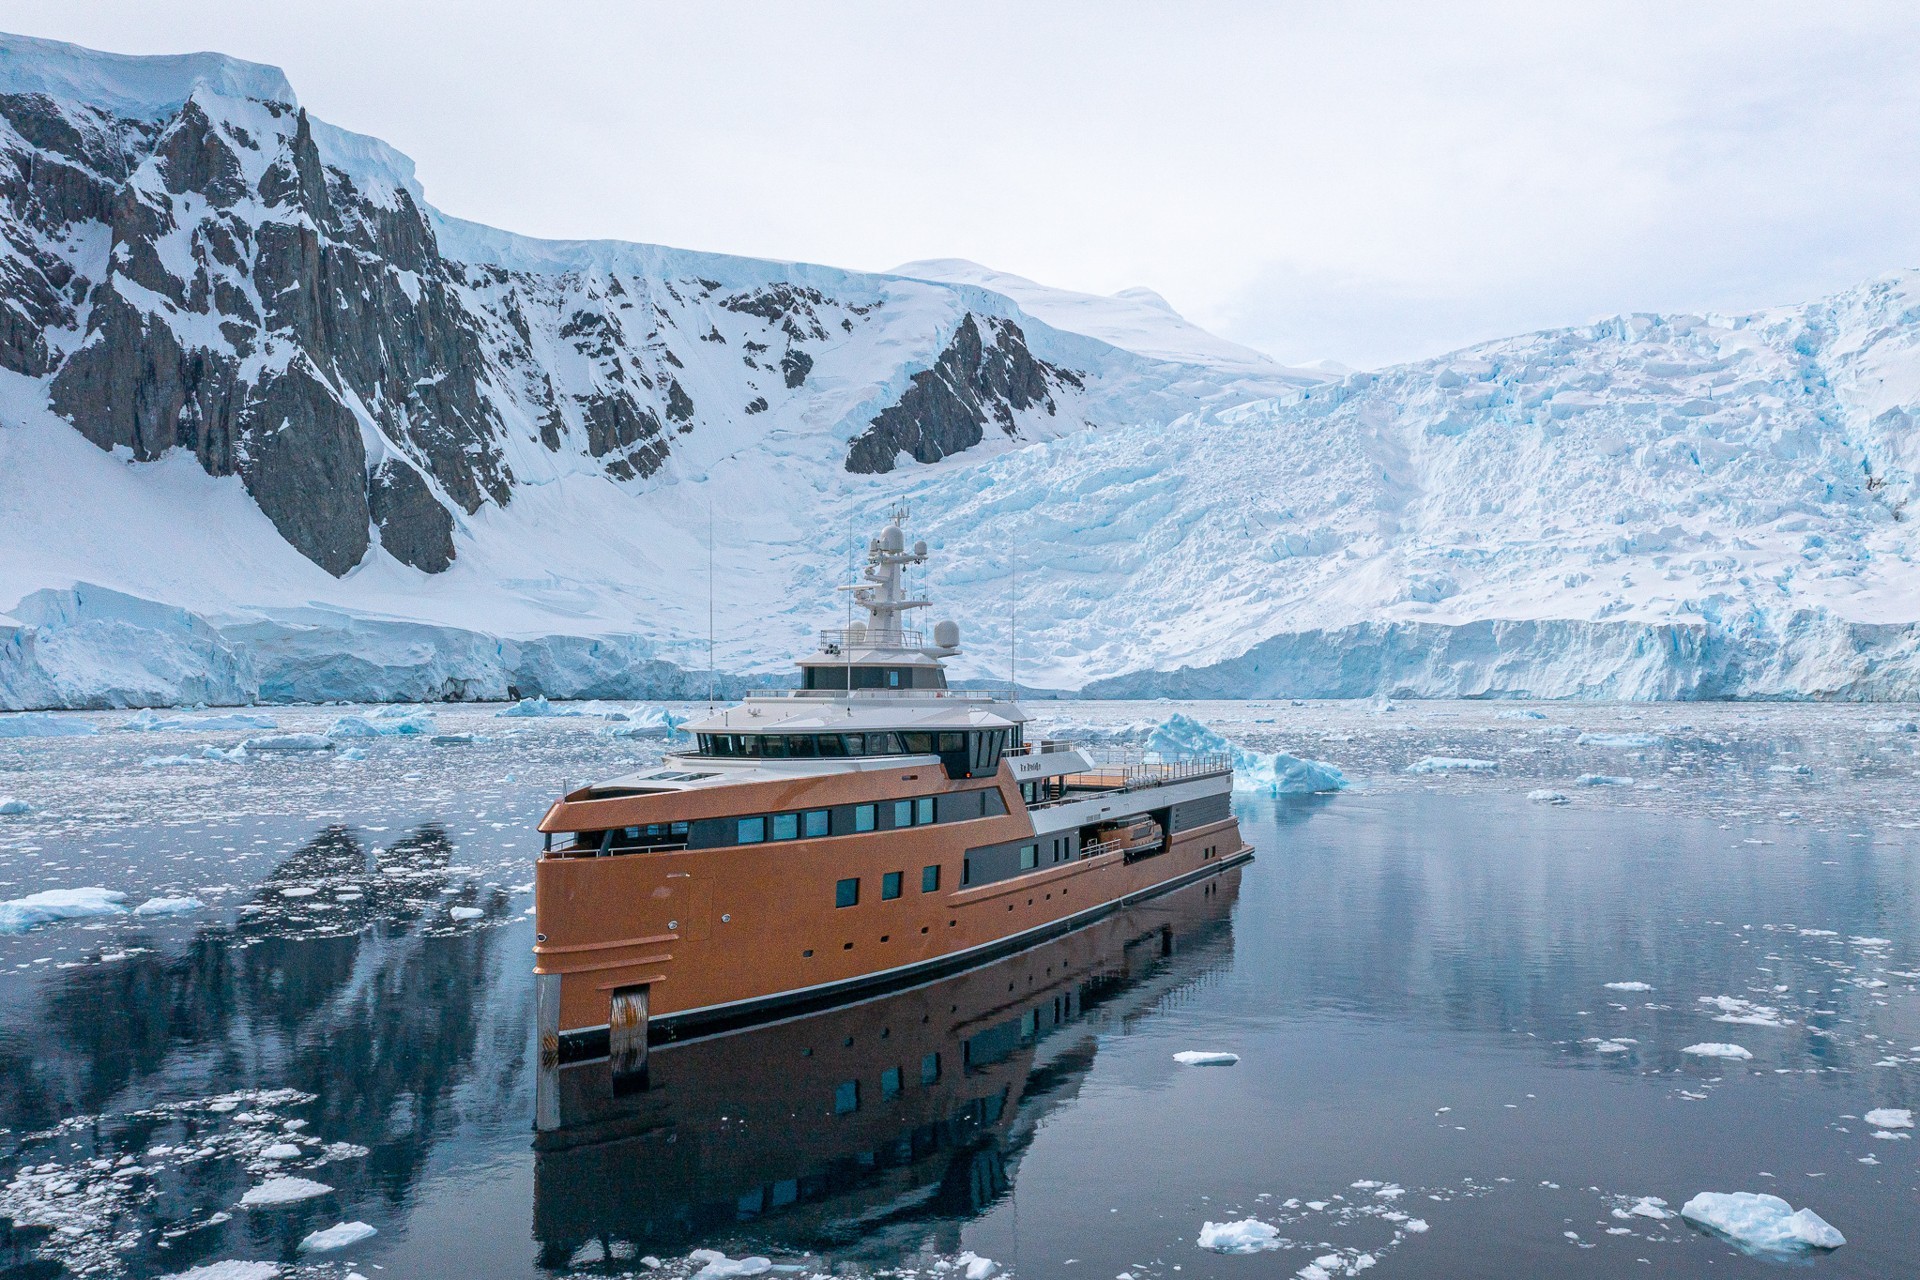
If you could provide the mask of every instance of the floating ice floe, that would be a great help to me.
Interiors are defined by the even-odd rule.
[[[628,713],[608,712],[602,714],[602,719],[622,721],[607,727],[604,731],[617,738],[646,738],[677,735],[684,720],[664,708],[649,706],[635,709]]]
[[[1498,761],[1461,757],[1428,756],[1407,767],[1406,772],[1416,774],[1426,774],[1452,772],[1490,772],[1499,769]]]
[[[272,1177],[245,1191],[240,1202],[241,1206],[249,1208],[278,1206],[326,1195],[334,1191],[331,1186],[309,1179],[291,1176]]]
[[[262,1159],[272,1161],[280,1161],[299,1158],[303,1153],[301,1148],[295,1144],[282,1142],[270,1145],[259,1153]]]
[[[1283,795],[1301,795],[1342,790],[1348,785],[1344,774],[1332,764],[1299,758],[1283,752],[1266,754],[1239,747],[1214,730],[1181,712],[1175,714],[1149,732],[1143,745],[1150,758],[1176,760],[1200,754],[1221,753],[1230,755],[1234,764],[1234,787],[1236,791]]]
[[[1662,735],[1642,733],[1583,732],[1576,739],[1574,745],[1624,749],[1650,748],[1664,745],[1665,739]]]
[[[119,726],[121,731],[149,732],[219,732],[241,730],[275,730],[279,727],[275,719],[259,714],[236,713],[191,717],[162,717],[149,709],[137,713]]]
[[[1611,982],[1603,984],[1605,989],[1623,992],[1648,992],[1653,989],[1650,984],[1640,981],[1622,981],[1620,982]]]
[[[340,1223],[332,1227],[310,1233],[299,1242],[298,1249],[302,1253],[338,1251],[378,1234],[377,1229],[363,1222],[354,1221]]]
[[[1526,799],[1533,803],[1557,806],[1564,806],[1571,803],[1570,798],[1561,792],[1549,789],[1536,789],[1527,793]]]
[[[1868,1111],[1863,1118],[1866,1124],[1879,1129],[1908,1129],[1914,1127],[1913,1113],[1911,1109],[1897,1108],[1882,1108]]]
[[[1641,1197],[1630,1206],[1614,1209],[1612,1215],[1616,1218],[1628,1218],[1636,1216],[1657,1220],[1666,1220],[1675,1217],[1674,1212],[1667,1207],[1668,1201],[1658,1197]]]
[[[483,910],[473,907],[456,905],[449,908],[449,914],[452,919],[462,921],[478,918],[484,914]]]
[[[1612,1055],[1623,1054],[1630,1052],[1632,1047],[1632,1042],[1619,1040],[1602,1040],[1593,1045],[1596,1053]]]
[[[1543,720],[1547,718],[1545,713],[1535,710],[1527,709],[1504,710],[1496,714],[1497,718],[1512,720]]]
[[[1588,787],[1603,786],[1630,787],[1634,785],[1634,779],[1628,776],[1588,774],[1580,776],[1577,780],[1579,785]]]
[[[10,900],[0,901],[0,934],[19,933],[44,924],[71,919],[124,914],[126,894],[98,887],[49,890]]]
[[[161,1280],[273,1280],[281,1274],[281,1268],[273,1262],[254,1260],[222,1260],[195,1266],[184,1272],[172,1273]]]
[[[310,733],[291,733],[259,736],[244,740],[241,745],[242,749],[252,752],[286,753],[333,750],[335,744],[326,736]]]
[[[201,900],[188,896],[151,897],[133,909],[133,914],[140,916],[156,916],[188,913],[202,909],[205,905]]]
[[[458,732],[434,735],[430,740],[433,746],[459,746],[470,745],[476,741],[476,736],[470,733]]]
[[[1683,1219],[1721,1235],[1748,1250],[1763,1253],[1789,1253],[1837,1248],[1845,1244],[1845,1237],[1808,1207],[1795,1211],[1787,1201],[1771,1194],[1742,1192],[1726,1193],[1703,1192],[1690,1199],[1680,1210]]]
[[[19,816],[31,812],[31,805],[13,797],[0,797],[0,816]]]
[[[692,1251],[688,1256],[690,1261],[702,1264],[699,1270],[693,1274],[692,1280],[732,1280],[732,1278],[758,1275],[770,1270],[772,1266],[771,1260],[765,1257],[753,1256],[731,1259],[717,1250],[702,1249]]]
[[[1868,732],[1883,733],[1920,733],[1920,724],[1910,720],[1902,721],[1882,721],[1870,722],[1867,726]]]
[[[1202,1051],[1187,1050],[1174,1054],[1174,1060],[1184,1065],[1197,1066],[1212,1066],[1233,1065],[1238,1063],[1239,1055],[1230,1052]]]
[[[0,713],[0,738],[58,737],[89,736],[97,733],[97,728],[92,722],[69,716],[60,716],[43,712]]]
[[[1711,1042],[1706,1042],[1687,1046],[1682,1049],[1681,1053],[1695,1056],[1731,1060],[1750,1060],[1753,1056],[1750,1051],[1736,1044]]]
[[[1278,1228],[1250,1217],[1241,1220],[1219,1223],[1208,1221],[1203,1224],[1197,1239],[1199,1247],[1214,1252],[1226,1254],[1249,1254],[1281,1248]]]
[[[997,1271],[997,1264],[992,1260],[971,1251],[964,1251],[955,1260],[955,1265],[962,1270],[965,1280],[987,1280]]]
[[[1717,1022],[1775,1028],[1791,1025],[1789,1021],[1780,1018],[1778,1009],[1727,996],[1699,997],[1698,1002],[1720,1009],[1721,1013],[1713,1018]]]
[[[431,713],[416,712],[400,715],[375,715],[371,716],[352,714],[336,718],[325,734],[329,739],[355,738],[370,738],[388,736],[428,736],[434,731],[435,723]]]

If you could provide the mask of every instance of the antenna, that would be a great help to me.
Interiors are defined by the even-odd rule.
[[[1019,598],[1018,575],[1017,540],[1009,537],[1010,580],[1011,584],[1009,614],[1009,700],[1017,699],[1017,622]]]
[[[848,584],[846,599],[846,620],[841,639],[846,692],[850,700],[853,691],[851,671],[852,636],[854,593],[857,586],[854,551],[855,517],[850,513],[846,540]]]
[[[708,706],[709,713],[713,712],[715,701],[716,665],[715,658],[715,589],[714,566],[714,518],[711,492],[709,492],[707,542],[708,558],[709,614],[709,671]]]

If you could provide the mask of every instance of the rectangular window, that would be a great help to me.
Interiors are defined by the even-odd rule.
[[[869,733],[867,737],[867,755],[889,755],[902,753],[903,749],[899,741],[899,735],[892,733]]]
[[[821,757],[844,757],[847,753],[844,740],[840,735],[832,734],[817,735],[818,751]]]
[[[934,752],[935,734],[921,732],[895,734],[902,743],[905,751],[914,754],[930,754]]]
[[[970,858],[963,858],[962,879],[961,884],[964,886],[971,883],[971,865]]]
[[[930,1085],[935,1083],[940,1079],[941,1069],[941,1062],[939,1052],[930,1052],[923,1056],[920,1073],[920,1080],[922,1085]]]
[[[1033,869],[1037,864],[1037,844],[1029,844],[1021,847],[1020,852],[1020,869],[1024,870]]]
[[[937,863],[923,867],[921,886],[921,892],[926,893],[934,892],[939,889],[941,868]]]
[[[857,906],[859,898],[859,878],[839,879],[836,884],[836,908],[844,908]]]
[[[891,1100],[900,1094],[902,1087],[902,1072],[898,1066],[889,1068],[882,1072],[881,1078],[882,1100]]]
[[[789,746],[788,754],[792,758],[813,758],[816,754],[816,741],[814,735],[807,734],[791,735],[788,740]]]
[[[887,672],[887,683],[889,688],[899,688],[901,684],[901,672],[896,669],[889,669]]]
[[[830,833],[830,810],[816,810],[806,812],[804,816],[804,835],[809,838],[824,837]]]
[[[766,835],[766,821],[764,816],[738,819],[736,843],[745,844],[764,842]]]
[[[876,806],[872,804],[865,804],[854,807],[854,828],[856,832],[866,832],[873,831],[876,826]]]
[[[963,734],[954,732],[944,732],[939,734],[938,749],[942,753],[954,753],[963,751],[966,747],[966,739]]]
[[[884,872],[882,880],[882,900],[890,900],[899,898],[902,894],[902,872]]]
[[[774,814],[771,819],[771,835],[774,840],[791,840],[799,837],[799,815],[795,813]]]
[[[857,1111],[859,1104],[859,1088],[857,1080],[849,1080],[838,1085],[835,1091],[834,1109],[836,1114],[849,1114]]]
[[[787,750],[787,739],[780,735],[761,735],[760,740],[760,755],[764,758],[786,758]]]
[[[846,755],[858,757],[866,754],[867,743],[864,734],[848,734],[842,736],[846,746]]]
[[[932,824],[935,820],[935,797],[921,797],[916,802],[916,816],[915,821],[919,824]]]
[[[893,828],[902,828],[911,826],[913,822],[913,805],[911,800],[903,800],[893,803]]]

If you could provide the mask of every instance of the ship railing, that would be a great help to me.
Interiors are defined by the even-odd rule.
[[[916,699],[926,698],[986,702],[1003,700],[1006,695],[989,691],[942,689],[903,689],[882,688],[878,689],[856,689],[850,692],[843,689],[789,689],[755,690],[747,694],[747,700],[771,698],[837,699],[850,697],[859,700]]]
[[[908,628],[838,628],[819,631],[819,641],[823,652],[836,654],[848,649],[868,648],[891,649],[922,649],[927,647],[923,630]]]
[[[1084,744],[1076,740],[1064,739],[1043,739],[1037,742],[1030,742],[1007,748],[1003,754],[1007,756],[1027,756],[1058,753],[1084,749]]]
[[[1231,753],[1199,753],[1171,760],[1146,758],[1147,753],[1137,748],[1092,748],[1081,746],[1080,750],[1091,758],[1093,768],[1064,777],[1065,790],[1062,795],[1029,803],[1029,809],[1040,809],[1078,802],[1102,793],[1125,792],[1163,786],[1204,777],[1231,775],[1235,766]]]

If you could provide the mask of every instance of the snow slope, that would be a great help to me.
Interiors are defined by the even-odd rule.
[[[1823,301],[1744,316],[1632,316],[1493,342],[1439,359],[1321,382],[1206,334],[1139,292],[1101,300],[948,260],[876,275],[623,243],[532,241],[431,210],[405,156],[297,113],[280,73],[212,55],[133,60],[0,37],[0,93],[50,95],[0,131],[0,146],[110,193],[118,176],[47,152],[65,126],[146,149],[122,193],[176,228],[152,239],[84,217],[91,194],[53,218],[45,195],[4,189],[0,356],[0,708],[346,699],[671,696],[705,688],[709,542],[725,685],[782,679],[816,627],[836,623],[849,549],[903,499],[936,554],[921,583],[969,639],[958,675],[1003,676],[1016,566],[1022,683],[1130,696],[1920,697],[1920,594],[1907,504],[1920,451],[1920,274],[1894,275]],[[357,430],[266,470],[245,447],[233,466],[204,416],[191,449],[166,424],[126,441],[51,402],[65,360],[117,340],[96,324],[104,306],[233,367],[242,445],[266,449],[280,401],[251,399],[245,377],[299,367],[323,400],[302,430],[346,413]],[[260,275],[191,254],[240,223],[254,237],[325,224],[322,246],[366,285],[346,323],[277,329]],[[248,182],[321,156],[325,193],[307,166],[305,211],[242,193],[216,209],[189,181],[182,140],[190,102],[203,149],[244,132]],[[192,279],[203,268],[251,295],[226,320]],[[382,361],[400,345],[437,392],[397,391]],[[319,535],[302,522],[322,506],[345,513]],[[149,348],[107,351],[137,371]],[[119,268],[139,262],[167,300]],[[52,286],[63,265],[91,288]]]

